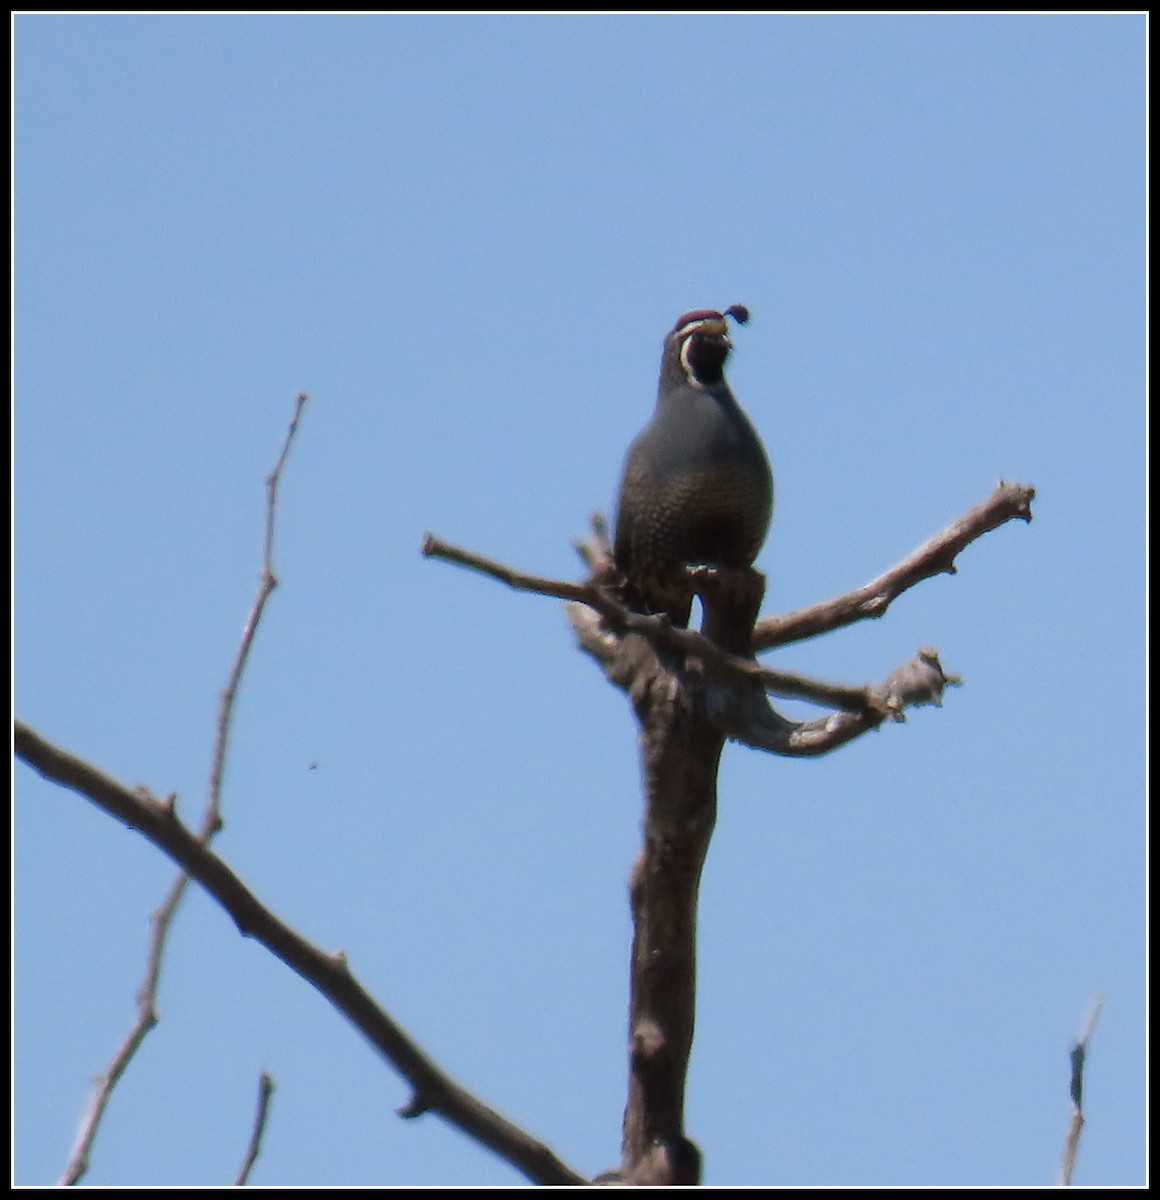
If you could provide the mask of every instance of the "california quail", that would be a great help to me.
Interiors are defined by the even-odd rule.
[[[616,564],[626,580],[626,598],[633,608],[667,613],[675,625],[688,625],[693,593],[685,566],[696,563],[737,569],[751,566],[765,539],[774,502],[772,475],[761,441],[727,385],[722,371],[730,349],[726,316],[745,324],[749,311],[736,304],[725,311],[695,310],[681,316],[664,341],[655,412],[628,451],[619,495],[614,548]]]

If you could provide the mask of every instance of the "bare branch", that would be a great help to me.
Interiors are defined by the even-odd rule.
[[[308,393],[299,393],[278,459],[266,482],[267,498],[263,547],[262,567],[258,592],[246,622],[238,649],[225,687],[220,695],[215,743],[211,766],[207,808],[203,824],[203,835],[208,838],[221,826],[219,806],[235,698],[261,618],[270,595],[279,583],[273,568],[273,555],[278,489],[282,473],[308,397]]]
[[[730,739],[760,750],[787,757],[815,757],[833,750],[888,720],[903,721],[905,708],[940,703],[944,687],[961,685],[960,677],[945,674],[933,648],[922,648],[915,658],[897,668],[880,684],[855,686],[831,684],[761,668],[750,661],[722,655],[730,671],[699,673],[700,662],[666,663],[643,637],[620,637],[602,625],[597,615],[586,607],[571,603],[566,609],[581,648],[597,660],[608,678],[635,700],[646,693],[658,674],[681,679],[688,694],[701,706],[711,722]],[[755,683],[773,694],[834,706],[842,711],[799,724],[777,714]]]
[[[1000,482],[989,497],[869,584],[838,597],[794,612],[765,618],[756,624],[752,649],[758,651],[803,640],[862,619],[882,616],[892,601],[904,591],[939,573],[955,573],[954,559],[971,542],[1012,519],[1031,520],[1031,504],[1036,492],[1032,486]],[[616,574],[612,549],[602,514],[594,513],[591,534],[575,544],[578,553],[596,580]],[[772,694],[782,694],[771,686]],[[633,632],[646,632],[634,626]]]
[[[104,1072],[100,1075],[79,1126],[77,1137],[60,1182],[64,1185],[75,1185],[88,1171],[91,1148],[112,1091],[139,1046],[158,1021],[155,1004],[167,933],[189,882],[187,874],[179,872],[162,904],[153,912],[145,973],[137,995],[137,1013],[133,1026]],[[269,596],[278,584],[272,565],[278,484],[308,395],[300,392],[276,465],[266,481],[267,499],[261,576],[258,593],[247,619],[227,683],[220,697],[207,800],[199,837],[204,846],[209,844],[221,827],[220,797],[235,698],[255,635]]]
[[[764,668],[752,660],[724,653],[714,642],[689,630],[674,630],[657,618],[631,618],[623,624],[628,630],[641,632],[654,649],[677,650],[689,656],[683,664],[667,663],[635,639],[617,634],[588,610],[574,603],[568,605],[568,614],[581,648],[598,660],[609,679],[635,699],[648,693],[647,680],[657,672],[667,672],[682,679],[691,696],[698,697],[709,719],[726,736],[751,747],[784,756],[818,756],[835,749],[887,720],[903,721],[905,707],[940,703],[944,687],[961,685],[961,678],[944,674],[935,650],[923,647],[915,658],[895,670],[881,684],[857,686],[835,685]],[[832,706],[844,711],[804,723],[787,721],[770,706],[754,682],[770,693]],[[585,559],[598,562],[605,551],[599,530],[594,541],[585,544]]]
[[[548,1184],[582,1184],[588,1181],[561,1162],[551,1150],[460,1087],[436,1066],[382,1009],[352,975],[342,954],[328,955],[310,943],[266,909],[229,867],[178,819],[172,806],[145,792],[133,793],[89,764],[52,745],[22,723],[16,722],[14,740],[16,755],[48,779],[80,793],[164,851],[193,878],[230,914],[242,935],[254,938],[324,995],[409,1082],[415,1092],[403,1115],[414,1116],[425,1111],[435,1112],[524,1173],[533,1182]]]
[[[920,582],[941,573],[956,573],[954,559],[969,544],[991,530],[1013,519],[1031,521],[1031,502],[1036,494],[1033,487],[1001,481],[989,497],[873,581],[844,595],[792,613],[763,619],[755,626],[753,644],[755,650],[762,650],[810,638],[863,619],[881,617],[895,598]]]
[[[453,545],[428,532],[422,544],[422,554],[479,572],[517,590],[566,600],[571,605],[584,605],[602,618],[601,629],[639,634],[655,647],[697,661],[696,670],[708,676],[760,682],[771,694],[862,712],[875,707],[875,700],[867,689],[828,684],[799,675],[771,670],[750,659],[728,653],[696,630],[674,627],[666,617],[633,613],[625,607],[611,589],[595,577],[580,583],[527,574],[497,561]]]
[[[139,1005],[138,1016],[126,1037],[115,1053],[108,1067],[96,1080],[94,1089],[81,1119],[76,1139],[60,1181],[60,1186],[74,1185],[87,1173],[91,1146],[113,1090],[141,1043],[158,1021],[151,1008],[146,1009]]]
[[[258,1098],[251,1138],[244,1158],[235,1181],[235,1186],[243,1186],[247,1183],[249,1175],[260,1151],[262,1137],[264,1132],[271,1096],[274,1089],[274,1081],[268,1073],[264,1071],[260,1074]]]
[[[431,533],[425,533],[420,552],[425,556],[440,559],[479,572],[497,580],[518,591],[525,591],[588,604],[600,611],[607,601],[611,613],[615,611],[618,605],[598,587],[590,584],[579,584],[526,574],[496,561],[446,542]]]
[[[658,649],[700,660],[700,670],[728,678],[759,680],[772,695],[802,699],[865,716],[878,711],[881,688],[869,689],[833,685],[765,668],[745,657],[726,653],[717,644],[694,630],[674,628],[666,618],[629,612],[608,582],[616,574],[602,516],[593,514],[593,534],[575,547],[592,572],[588,581],[579,584],[525,573],[426,533],[421,553],[477,571],[518,590],[545,595],[590,607],[604,619],[599,628],[570,611],[570,617],[583,646],[609,670],[620,640],[603,634],[638,633]],[[1000,482],[991,496],[867,585],[833,599],[795,612],[763,619],[755,627],[753,645],[756,651],[803,640],[865,618],[881,616],[898,595],[933,575],[955,572],[954,557],[973,541],[1012,518],[1030,521],[1034,488]],[[956,676],[943,676],[945,686],[962,682]],[[938,703],[934,698],[906,703]],[[623,669],[614,673],[623,679]]]
[[[719,687],[708,691],[706,705],[710,718],[731,740],[786,757],[817,757],[878,726],[885,720],[905,721],[905,708],[929,705],[941,706],[944,687],[962,685],[961,677],[945,675],[935,648],[923,647],[915,657],[895,669],[881,684],[857,688],[833,689],[836,698],[845,700],[844,711],[806,722],[793,723],[780,716],[754,689]],[[826,693],[819,689],[810,699],[820,699]]]
[[[1068,1187],[1071,1183],[1081,1135],[1085,1120],[1083,1113],[1083,1090],[1085,1062],[1087,1049],[1103,1006],[1103,996],[1097,994],[1091,1002],[1081,1031],[1070,1053],[1071,1076],[1070,1081],[1070,1096],[1072,1104],[1072,1111],[1065,1143],[1059,1178],[1059,1185]]]

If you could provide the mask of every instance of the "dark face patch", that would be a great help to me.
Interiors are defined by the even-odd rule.
[[[684,336],[682,354],[682,363],[690,377],[701,385],[710,385],[720,382],[723,377],[723,368],[732,345],[719,326],[696,326]]]

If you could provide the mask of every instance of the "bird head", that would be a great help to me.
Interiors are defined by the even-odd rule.
[[[732,347],[728,334],[727,317],[731,316],[741,325],[749,320],[748,308],[736,303],[723,312],[705,309],[689,311],[680,317],[666,338],[666,354],[672,354],[689,383],[702,388],[722,381],[724,364]]]

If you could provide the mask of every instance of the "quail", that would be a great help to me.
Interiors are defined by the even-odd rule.
[[[668,614],[674,625],[688,625],[693,594],[686,567],[693,564],[729,568],[750,567],[764,542],[773,508],[773,480],[761,440],[731,392],[722,371],[731,348],[726,317],[746,324],[749,314],[744,306],[734,305],[722,312],[696,309],[682,315],[664,340],[656,406],[651,420],[631,444],[625,462],[617,509],[614,550],[616,564],[625,579],[625,598],[634,609]]]

